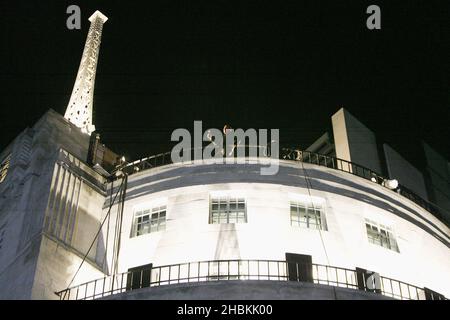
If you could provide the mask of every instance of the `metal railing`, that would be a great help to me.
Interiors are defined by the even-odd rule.
[[[372,286],[364,274],[352,269],[316,264],[304,264],[293,262],[269,260],[216,260],[214,261],[205,261],[143,268],[105,277],[75,286],[56,293],[61,300],[89,300],[101,298],[138,289],[156,287],[175,284],[238,280],[261,280],[306,282],[378,293],[393,298],[405,300],[426,300],[425,289],[421,288],[396,280],[377,275],[378,285]]]
[[[352,174],[378,184],[382,186],[387,179],[373,170],[349,161],[308,151],[304,151],[288,148],[282,148],[280,151],[279,159],[284,160],[307,163],[325,167]],[[120,170],[129,175],[145,170],[162,166],[172,164],[171,152],[166,152],[125,164]],[[434,204],[424,199],[403,185],[399,185],[397,192],[401,195],[428,211],[448,226],[450,226],[450,213]],[[251,151],[259,155],[270,156],[270,148],[266,146],[250,146],[246,145],[238,148],[243,148],[247,158]],[[194,159],[195,150],[203,150],[200,148],[195,149],[193,148],[187,151],[190,155],[189,159]],[[188,163],[193,163],[194,160],[178,162],[181,164]],[[237,157],[237,151],[235,151],[234,157]]]
[[[401,281],[381,276],[380,279],[381,289],[380,287],[381,294],[390,297],[397,299],[404,300],[426,300],[425,289],[414,286]]]
[[[388,179],[372,170],[352,162],[337,158],[306,151],[302,151],[290,149],[282,149],[282,158],[322,166],[349,173],[381,185]],[[397,193],[408,199],[426,210],[448,226],[450,226],[450,220],[449,222],[450,213],[446,212],[446,210],[422,198],[411,190],[400,184],[397,189]]]

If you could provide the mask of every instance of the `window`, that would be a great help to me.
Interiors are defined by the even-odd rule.
[[[394,251],[399,252],[399,251],[395,237],[391,228],[366,219],[366,229],[368,240],[370,243],[378,245]]]
[[[8,155],[5,159],[4,158],[0,164],[0,183],[2,183],[5,179],[7,175],[10,165],[10,163],[11,155]]]
[[[146,234],[165,230],[166,220],[166,206],[159,206],[161,207],[156,207],[150,210],[151,209],[142,210],[135,212],[132,233],[132,237],[138,236]]]
[[[235,223],[247,223],[246,208],[245,198],[225,196],[220,197],[216,197],[211,199],[210,215],[210,224]]]
[[[325,225],[325,219],[323,211],[323,208],[321,204],[305,203],[306,202],[291,201],[290,206],[290,215],[291,225],[301,227],[307,228],[314,229],[326,230]]]

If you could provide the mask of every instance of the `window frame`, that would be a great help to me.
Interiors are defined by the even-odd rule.
[[[297,200],[291,199],[289,203],[289,213],[290,225],[293,227],[315,230],[328,231],[326,220],[325,208],[324,204],[307,201]],[[296,208],[295,215],[293,217],[293,208]],[[303,217],[302,215],[301,208],[303,209]]]
[[[167,205],[161,205],[157,206],[149,206],[136,209],[133,215],[132,225],[130,238],[133,238],[148,234],[160,232],[166,230],[167,216]],[[154,219],[154,214],[156,216]]]
[[[245,197],[233,195],[210,195],[209,202],[209,224],[237,224],[248,223],[247,210],[247,202]],[[213,209],[214,201],[219,201],[217,202],[218,208],[218,216],[216,221],[214,214],[217,210]],[[240,204],[244,204],[243,213],[243,217],[238,214],[243,210],[239,208]],[[225,212],[220,211],[221,205],[225,205]],[[221,222],[222,218],[222,215],[226,216],[226,222]],[[236,208],[231,208],[233,204]]]
[[[392,227],[385,224],[382,224],[366,218],[364,221],[364,224],[367,241],[371,244],[390,250],[395,252],[400,253],[399,246],[398,247],[397,237]]]

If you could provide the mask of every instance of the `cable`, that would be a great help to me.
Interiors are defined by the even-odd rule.
[[[106,244],[105,248],[105,252],[102,263],[104,264],[107,259],[108,248],[109,238],[110,220],[110,216],[108,216],[107,231],[105,243]],[[111,207],[113,203],[113,194],[114,184],[114,180],[112,180],[111,185],[110,203],[109,206]],[[104,265],[103,266],[104,268]]]
[[[121,209],[121,215],[119,229],[119,236],[117,250],[117,257],[116,264],[115,269],[116,267],[116,273],[118,270],[118,264],[119,254],[121,245],[121,241],[122,227],[123,223],[124,207],[125,203],[127,186],[128,180],[128,176],[129,175],[125,174],[124,180],[124,189],[122,190]]]
[[[308,192],[314,212],[316,211],[314,204],[314,203],[311,192],[312,186],[310,180],[310,179],[306,170],[303,163],[303,152],[302,155],[301,160],[300,160],[305,179],[306,184],[308,191]],[[327,260],[327,264],[330,265],[330,263],[328,255],[324,241],[321,228],[318,228],[321,241],[324,251]]]
[[[306,170],[303,163],[303,154],[302,152],[302,157],[300,161],[304,175],[306,184],[308,191],[308,192],[314,212],[316,211],[314,204],[314,203],[311,192],[312,187],[310,179]],[[319,233],[321,241],[328,265],[330,265],[330,263],[328,255],[324,241],[321,228],[319,228]],[[333,292],[335,299],[336,300],[337,300],[337,296],[336,289],[337,288],[333,287]]]
[[[120,207],[117,209],[119,210],[116,219],[115,233],[114,240],[114,247],[112,267],[112,274],[116,274],[118,271],[118,265],[119,255],[121,243],[121,238],[123,219],[124,206],[125,202],[126,194],[126,189],[128,177],[125,173],[123,180],[124,187],[121,191],[120,196]]]

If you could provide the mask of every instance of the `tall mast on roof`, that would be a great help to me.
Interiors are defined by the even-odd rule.
[[[98,10],[88,19],[91,23],[87,37],[82,57],[70,100],[65,113],[64,117],[81,129],[84,132],[90,135],[96,129],[92,122],[93,108],[93,99],[95,79],[97,65],[103,26],[103,24],[109,19]]]

